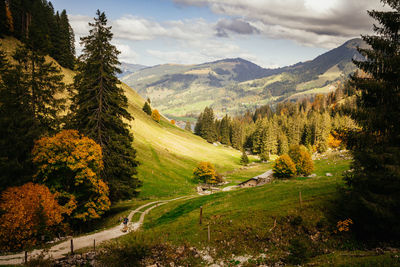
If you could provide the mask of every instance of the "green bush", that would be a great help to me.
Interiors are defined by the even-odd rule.
[[[294,163],[290,157],[288,155],[284,154],[277,159],[276,158],[275,163],[273,167],[274,176],[280,178],[286,178],[294,176],[296,173],[296,167]]]

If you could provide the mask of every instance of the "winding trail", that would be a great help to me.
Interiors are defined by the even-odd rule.
[[[152,209],[168,203],[175,200],[194,197],[192,196],[184,196],[168,200],[163,200],[151,202],[143,205],[130,212],[128,216],[129,221],[128,226],[128,232],[121,232],[123,225],[122,223],[112,228],[95,233],[75,238],[72,238],[73,242],[74,250],[76,250],[87,247],[93,246],[94,239],[97,245],[105,241],[125,235],[131,231],[137,231],[143,223],[145,217]],[[55,259],[63,258],[70,250],[71,239],[64,241],[49,248],[46,254]],[[20,252],[22,253],[0,256],[0,265],[5,265],[20,264],[24,262],[24,252]],[[28,257],[31,257],[39,255],[45,250],[42,249],[37,249],[28,253]],[[140,219],[136,222],[131,222],[132,217],[137,213],[141,213]],[[140,211],[145,208],[148,208],[143,211]]]

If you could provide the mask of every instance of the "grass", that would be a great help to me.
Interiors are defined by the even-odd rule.
[[[288,180],[276,180],[270,184],[264,186],[228,192],[223,192],[184,201],[175,202],[156,210],[147,216],[145,222],[145,229],[162,232],[163,231],[172,233],[177,229],[185,229],[177,235],[169,235],[171,241],[187,240],[195,243],[204,240],[204,236],[196,235],[192,233],[197,233],[202,230],[197,224],[198,220],[199,206],[203,206],[205,222],[211,222],[215,216],[219,216],[229,220],[233,220],[236,225],[243,223],[256,224],[260,223],[260,219],[252,222],[248,221],[242,221],[243,218],[253,218],[254,216],[265,220],[261,225],[268,224],[273,222],[272,217],[283,216],[294,212],[298,209],[299,197],[299,191],[302,191],[303,205],[317,210],[322,207],[325,202],[334,196],[337,186],[343,184],[341,177],[342,171],[347,169],[349,165],[348,161],[337,161],[336,164],[328,164],[328,160],[321,160],[316,162],[316,169],[317,177],[311,178],[296,178]],[[251,169],[241,170],[241,174],[235,174],[231,177],[242,176],[246,171],[249,176],[254,176]],[[333,173],[333,177],[326,177],[325,172]],[[225,231],[222,228],[217,230]]]
[[[150,240],[154,243],[165,243],[175,246],[195,247],[199,249],[207,249],[213,258],[223,259],[227,265],[232,263],[232,254],[239,255],[253,255],[253,259],[249,260],[244,266],[255,266],[254,263],[261,264],[273,264],[282,261],[288,263],[287,252],[290,240],[303,235],[307,241],[310,251],[310,258],[305,261],[314,266],[397,266],[399,262],[399,251],[387,253],[380,255],[373,251],[359,251],[346,234],[333,234],[336,224],[329,221],[331,207],[336,199],[338,186],[343,185],[342,173],[349,168],[350,160],[335,154],[326,158],[314,161],[316,177],[300,177],[284,180],[275,180],[271,183],[263,186],[227,192],[221,192],[210,195],[175,201],[154,210],[146,216],[143,229],[139,232],[130,234],[119,239],[124,244],[129,244],[130,240],[136,240],[139,236],[144,240]],[[250,168],[239,169],[226,175],[232,181],[246,177],[251,177],[260,171],[270,167],[271,163],[254,165]],[[311,241],[310,237],[316,233],[321,236],[317,243]],[[199,226],[199,212],[201,206],[203,210],[203,224]],[[207,228],[209,224],[211,231],[211,242],[207,241]],[[301,207],[299,200],[299,191],[303,197]],[[351,245],[343,247],[343,241]],[[298,217],[302,218],[299,222],[294,223]],[[325,176],[329,172],[334,176]],[[266,251],[269,253],[259,254]]]
[[[134,91],[128,87],[124,87],[129,103],[128,111],[133,115],[135,119],[130,125],[135,139],[134,146],[137,150],[138,159],[141,163],[138,169],[138,178],[143,181],[143,186],[140,193],[141,197],[170,197],[181,195],[190,194],[194,192],[195,185],[192,180],[192,173],[194,169],[200,161],[208,161],[215,165],[219,172],[224,172],[235,169],[240,167],[240,152],[234,149],[223,146],[215,146],[206,142],[205,140],[187,131],[183,130],[163,118],[158,124],[142,111],[144,100]]]

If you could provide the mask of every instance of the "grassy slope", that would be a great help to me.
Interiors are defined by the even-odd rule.
[[[232,220],[233,228],[239,227],[244,224],[254,227],[271,227],[273,222],[273,217],[297,213],[299,206],[299,191],[302,191],[303,206],[312,208],[313,216],[320,216],[323,211],[323,204],[333,198],[337,186],[343,184],[342,177],[342,172],[347,169],[349,165],[349,161],[339,160],[333,163],[329,160],[316,161],[316,171],[317,177],[311,178],[296,178],[288,180],[276,180],[272,183],[264,186],[246,189],[242,189],[230,192],[224,192],[211,195],[174,203],[156,210],[147,216],[145,227],[146,229],[158,232],[159,231],[172,232],[176,229],[181,229],[184,224],[186,229],[178,235],[170,235],[171,241],[191,241],[195,243],[205,241],[206,235],[200,235],[192,234],[202,231],[202,227],[198,226],[198,208],[203,205],[205,222],[207,223],[217,216],[224,218],[224,220]],[[333,173],[332,177],[325,177],[326,172]],[[214,231],[227,231],[228,229],[219,229]],[[248,218],[244,221],[243,222],[243,218]]]
[[[320,233],[320,238],[317,243],[312,242],[313,251],[319,250],[316,257],[312,256],[309,260],[310,265],[325,266],[367,266],[371,263],[376,266],[393,266],[400,263],[395,252],[378,255],[375,251],[357,250],[358,245],[347,235],[334,233],[336,219],[333,223],[328,220],[333,216],[331,207],[337,196],[337,187],[344,184],[342,177],[343,172],[349,168],[350,160],[335,155],[329,158],[315,161],[315,172],[317,176],[312,178],[301,177],[288,180],[277,180],[264,186],[227,192],[216,193],[212,195],[174,202],[154,210],[145,219],[144,229],[139,233],[134,233],[122,238],[122,242],[131,242],[139,237],[149,242],[162,243],[169,242],[178,246],[194,246],[198,248],[212,247],[211,254],[214,258],[225,259],[225,264],[231,262],[232,254],[239,255],[265,255],[260,263],[272,264],[286,259],[290,240],[299,236],[310,238],[316,233]],[[240,176],[251,176],[258,165],[254,167],[240,170],[231,174],[231,178],[235,178],[235,173],[240,173]],[[297,216],[301,216],[303,220],[300,226],[291,225],[290,221]],[[199,207],[203,206],[203,224],[199,225]],[[207,224],[211,225],[211,242],[207,241]],[[302,197],[302,206],[300,209],[299,196],[300,190]],[[323,221],[323,230],[317,226]],[[325,176],[328,172],[334,175],[331,177]],[[244,266],[257,266],[252,263]]]
[[[192,193],[195,186],[191,180],[193,168],[201,161],[209,161],[214,164],[219,172],[224,172],[239,167],[240,153],[236,150],[222,146],[217,147],[190,133],[171,124],[164,118],[158,123],[155,122],[141,110],[144,100],[134,91],[127,86],[123,84],[127,96],[129,100],[129,110],[136,119],[131,123],[133,133],[135,138],[134,146],[138,151],[138,158],[141,163],[139,169],[139,178],[144,181],[141,195],[144,197],[157,196],[169,196]]]
[[[148,198],[168,197],[178,195],[186,194],[194,192],[195,185],[191,181],[191,177],[193,169],[200,161],[209,161],[214,164],[219,172],[224,172],[230,170],[239,166],[240,156],[239,151],[221,146],[217,147],[190,133],[172,125],[164,117],[159,124],[155,122],[141,110],[145,100],[132,89],[124,84],[120,84],[125,91],[129,104],[128,111],[134,116],[135,120],[130,123],[135,140],[133,145],[137,150],[137,157],[141,164],[138,169],[138,178],[143,181],[143,186],[141,189],[141,197]],[[13,38],[0,39],[3,50],[10,56],[20,42]],[[64,81],[67,85],[73,82],[74,71],[60,67],[59,64],[50,57],[45,58],[54,63],[61,68],[61,70],[64,75]]]

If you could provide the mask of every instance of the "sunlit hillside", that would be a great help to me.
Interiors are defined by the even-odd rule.
[[[141,196],[144,197],[177,195],[194,191],[195,185],[191,179],[193,168],[201,161],[209,161],[214,164],[220,172],[226,171],[239,166],[240,152],[236,150],[222,146],[215,146],[208,143],[199,137],[178,127],[173,125],[164,117],[158,124],[154,121],[146,114],[142,110],[145,100],[140,96],[131,88],[125,84],[120,84],[125,90],[129,105],[128,110],[134,116],[135,120],[130,123],[135,140],[133,145],[137,150],[137,157],[141,164],[138,170],[139,179],[143,181]],[[20,42],[13,38],[0,39],[3,50],[10,56]],[[64,82],[68,84],[72,83],[74,74],[72,70],[60,67],[64,76]],[[45,58],[58,66],[60,65],[50,57]]]

